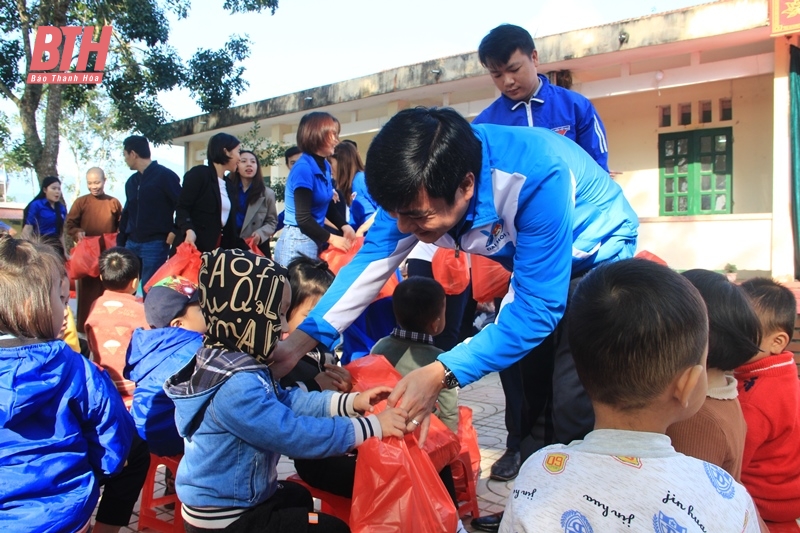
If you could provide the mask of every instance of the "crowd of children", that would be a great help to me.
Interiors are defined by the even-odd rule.
[[[100,256],[100,271],[105,290],[86,319],[86,335],[94,362],[76,353],[62,340],[69,325],[68,285],[62,257],[50,246],[2,235],[0,239],[0,478],[0,528],[52,531],[117,531],[129,521],[152,454],[182,457],[174,481],[187,531],[349,531],[347,523],[314,511],[308,490],[277,477],[276,465],[282,454],[294,459],[298,474],[307,484],[351,497],[358,448],[366,439],[403,436],[407,414],[400,406],[373,413],[373,406],[389,394],[388,386],[354,394],[350,373],[322,345],[311,351],[278,383],[270,372],[268,358],[277,341],[300,323],[335,279],[325,262],[301,256],[286,268],[249,252],[219,249],[203,254],[198,285],[174,275],[157,282],[142,303],[135,295],[140,276],[138,259],[124,248],[110,248]],[[718,273],[698,269],[680,273],[638,258],[601,266],[580,281],[569,310],[570,340],[578,373],[594,405],[596,428],[582,441],[542,448],[523,464],[507,503],[500,531],[800,531],[800,389],[794,355],[786,349],[794,333],[797,304],[791,291],[769,279],[754,279],[737,286]],[[444,326],[445,292],[434,279],[411,277],[398,284],[392,299],[397,327],[372,348],[404,375],[435,360],[440,351],[431,340]],[[437,414],[451,430],[458,431],[457,392],[445,389],[438,398]],[[439,474],[455,501],[449,466]]]

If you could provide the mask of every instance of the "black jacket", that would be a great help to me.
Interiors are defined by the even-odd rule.
[[[203,253],[216,249],[221,235],[221,248],[235,248],[239,239],[236,229],[237,196],[235,186],[226,178],[226,187],[231,204],[231,210],[224,228],[221,227],[221,199],[216,170],[213,166],[201,165],[192,168],[184,176],[183,185],[176,210],[175,222],[179,230],[173,248],[184,242],[186,231],[192,228],[196,235],[196,248]]]
[[[147,242],[157,240],[166,240],[167,235],[174,230],[173,217],[181,190],[180,182],[176,173],[153,160],[143,173],[135,172],[127,181],[125,186],[126,198],[119,226],[118,245],[124,246],[128,239],[137,242]]]

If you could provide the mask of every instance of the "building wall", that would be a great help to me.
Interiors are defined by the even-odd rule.
[[[708,128],[733,127],[733,199],[732,210],[733,214],[756,213],[770,213],[772,202],[772,75],[759,76],[600,99],[593,102],[607,129],[610,156],[609,163],[610,170],[623,172],[616,179],[622,186],[629,200],[640,217],[659,217],[659,203],[658,136],[662,133]],[[678,120],[677,103],[692,103],[692,124],[688,126],[675,126]],[[712,100],[712,123],[699,124],[698,103],[702,100]],[[732,98],[732,119],[728,121],[718,121],[719,98]],[[659,106],[672,104],[672,127],[659,128]]]

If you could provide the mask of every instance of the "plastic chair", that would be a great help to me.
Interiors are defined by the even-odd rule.
[[[349,524],[351,503],[351,499],[324,491],[311,486],[304,482],[297,474],[293,474],[285,479],[303,486],[311,493],[312,497],[319,499],[321,502],[320,512],[327,514],[332,515]]]
[[[181,509],[181,503],[176,494],[154,497],[156,475],[158,466],[163,465],[170,469],[174,475],[177,471],[182,455],[169,457],[164,457],[151,454],[151,462],[143,488],[139,516],[138,526],[139,530],[149,528],[164,533],[184,533],[184,527]],[[157,508],[170,503],[174,504],[174,516],[172,521],[157,517]]]
[[[450,464],[453,476],[458,503],[458,513],[460,518],[470,513],[473,518],[480,517],[480,511],[477,499],[477,485],[480,474],[480,451],[477,441],[477,434],[472,423],[472,410],[465,406],[459,406],[459,436],[461,447],[458,457]]]

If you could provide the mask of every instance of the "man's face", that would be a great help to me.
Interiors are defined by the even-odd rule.
[[[103,194],[104,190],[105,178],[98,172],[92,172],[87,173],[87,187],[90,193],[94,196],[98,196]]]
[[[135,165],[135,158],[136,156],[135,152],[123,150],[124,157],[124,161],[130,170],[136,170]]]
[[[298,153],[288,158],[287,166],[290,171],[294,165],[300,157],[301,157],[302,153]]]
[[[529,101],[539,84],[537,73],[538,63],[538,54],[535,49],[530,56],[526,56],[518,48],[510,57],[506,65],[499,65],[493,64],[487,67],[495,85],[504,95],[515,101]]]
[[[393,217],[397,218],[397,227],[401,232],[414,234],[421,241],[427,243],[435,242],[456,225],[464,217],[474,192],[475,177],[469,172],[457,190],[453,204],[449,206],[444,198],[431,198],[423,188],[416,200],[404,208],[390,213]]]

